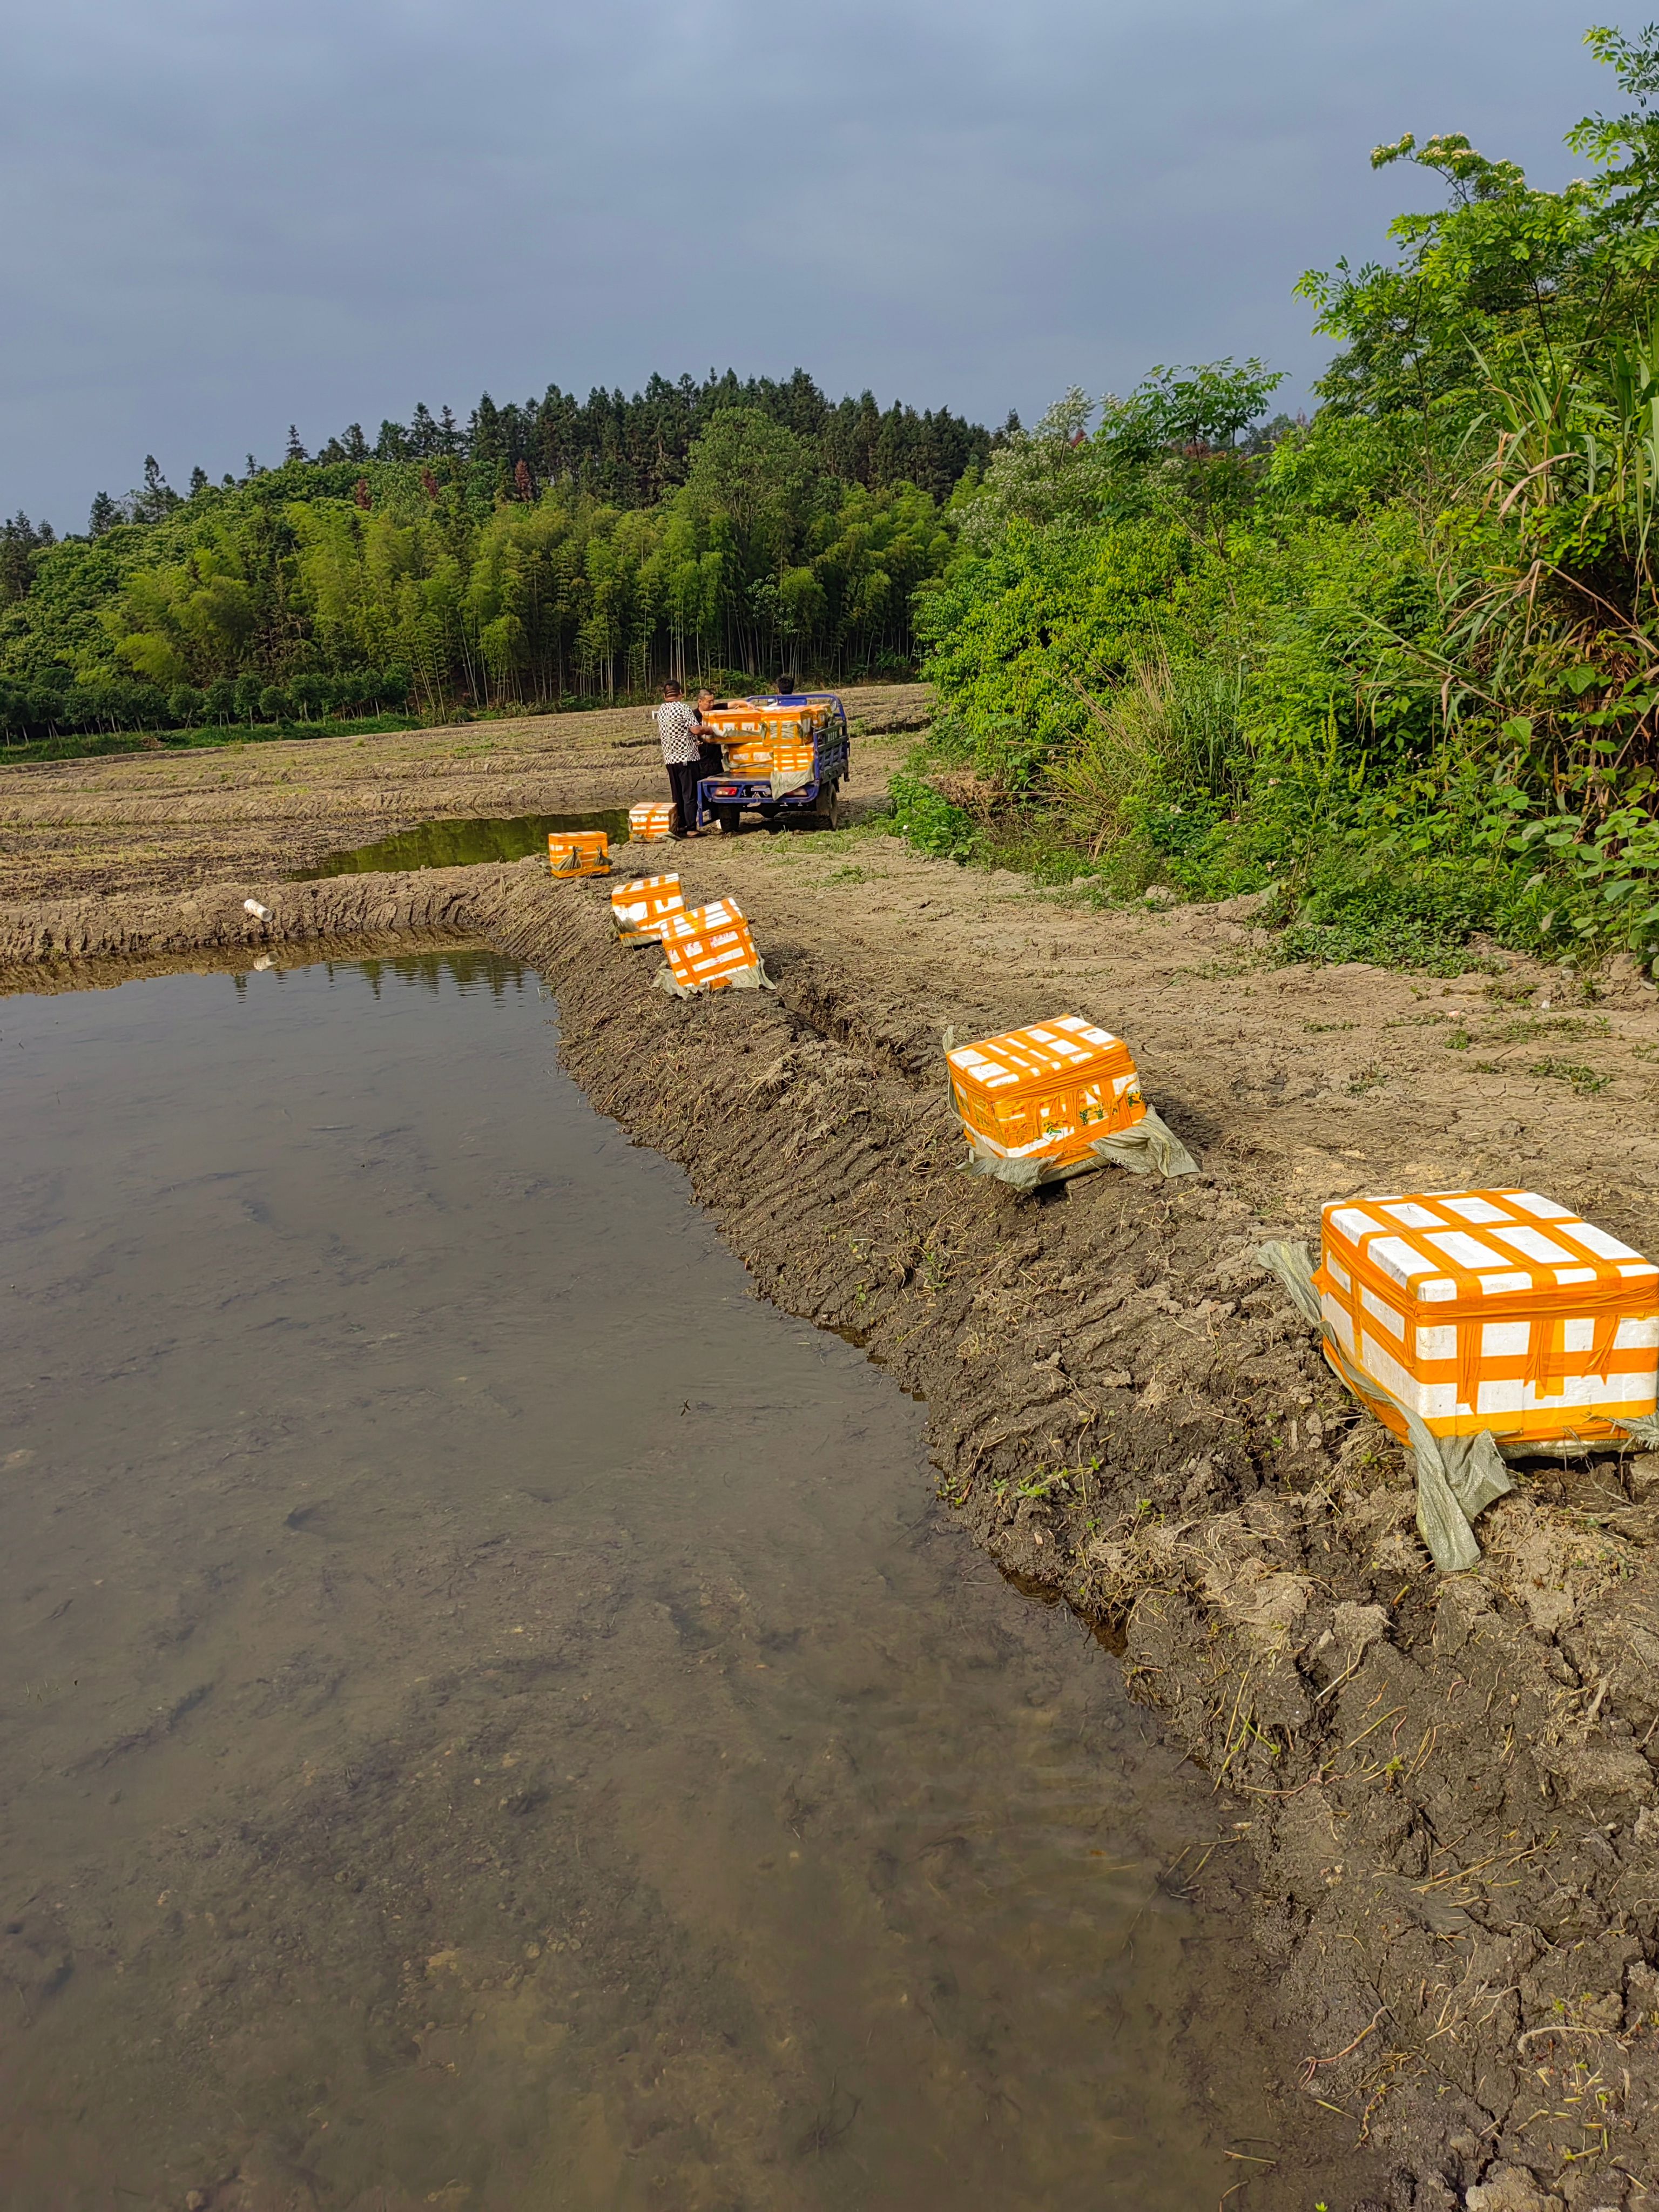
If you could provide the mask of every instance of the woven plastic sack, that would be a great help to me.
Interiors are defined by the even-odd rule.
[[[1280,1281],[1298,1309],[1322,1335],[1328,1358],[1357,1398],[1374,1412],[1384,1403],[1401,1419],[1409,1436],[1416,1476],[1418,1529],[1437,1568],[1443,1572],[1468,1571],[1482,1557],[1472,1525],[1487,1505],[1515,1486],[1491,1432],[1436,1438],[1417,1414],[1352,1364],[1325,1321],[1306,1243],[1273,1242],[1258,1249],[1257,1259]]]
[[[1061,1164],[1037,1158],[1008,1158],[992,1151],[971,1129],[964,1127],[969,1148],[968,1170],[1003,1182],[1025,1194],[1106,1165],[1115,1165],[1136,1174],[1156,1172],[1170,1178],[1199,1172],[1198,1164],[1150,1104],[1135,1124],[1096,1140],[1086,1157]]]

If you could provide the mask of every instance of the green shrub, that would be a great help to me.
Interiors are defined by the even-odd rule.
[[[1449,133],[1378,149],[1373,165],[1413,161],[1431,175],[1440,212],[1401,216],[1390,232],[1397,252],[1303,280],[1322,331],[1346,347],[1316,387],[1326,402],[1311,422],[1263,422],[1271,381],[1255,363],[1158,373],[1126,401],[1091,402],[1073,390],[1035,431],[1004,441],[963,520],[959,551],[917,617],[940,701],[940,750],[998,787],[977,835],[999,857],[1028,848],[1043,867],[1064,845],[1120,891],[1156,875],[1201,897],[1285,883],[1285,958],[1385,962],[1445,973],[1467,964],[1474,936],[1579,962],[1623,946],[1659,970],[1659,550],[1652,431],[1659,355],[1644,240],[1659,199],[1659,137],[1648,107],[1659,77],[1659,26],[1632,38],[1598,30],[1588,40],[1632,104],[1567,133],[1591,174],[1553,192]]]
[[[965,811],[951,804],[916,773],[904,770],[895,775],[889,787],[896,831],[919,850],[933,857],[965,862],[975,857],[983,842],[983,832]]]
[[[1279,941],[1275,956],[1281,961],[1327,964],[1360,962],[1447,975],[1462,972],[1475,963],[1467,949],[1474,934],[1492,928],[1504,912],[1503,885],[1487,872],[1444,863],[1402,866],[1399,857],[1344,843],[1330,854]]]

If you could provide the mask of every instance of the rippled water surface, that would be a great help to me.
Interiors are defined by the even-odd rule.
[[[0,2166],[9,2212],[121,2207],[605,2209],[1207,2207],[1244,2172],[1223,2129],[1262,2124],[1237,2085],[1200,2094],[1187,2030],[1229,1931],[1201,1923],[1159,1873],[1223,1826],[1204,1784],[1148,1742],[1111,1662],[1067,1616],[1007,1587],[934,1506],[920,1411],[854,1351],[757,1303],[669,1164],[629,1146],[556,1068],[551,1007],[526,971],[478,952],[0,1000],[0,1280],[7,1334],[0,1473]]]

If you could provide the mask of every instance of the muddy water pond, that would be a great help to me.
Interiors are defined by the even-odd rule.
[[[626,808],[575,814],[539,814],[506,817],[447,817],[430,820],[359,848],[342,850],[327,855],[314,866],[296,872],[295,880],[312,880],[348,874],[418,870],[494,862],[513,862],[544,851],[550,832],[603,830],[613,848],[629,841],[629,817]]]
[[[554,1010],[531,973],[477,951],[0,1000],[0,1280],[7,1336],[1,1452],[0,2172],[9,2212],[459,2209],[1124,2209],[1189,2212],[1266,2167],[1272,2121],[1240,2020],[1218,2017],[1232,1929],[1202,1920],[1170,1875],[1228,1827],[1204,1782],[1152,1742],[1108,1656],[1068,1616],[1007,1586],[934,1504],[921,1411],[853,1348],[759,1304],[672,1167],[596,1115],[556,1064]]]

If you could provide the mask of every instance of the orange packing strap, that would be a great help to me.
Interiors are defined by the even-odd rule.
[[[1569,1318],[1592,1318],[1594,1328],[1591,1357],[1601,1360],[1612,1351],[1620,1320],[1652,1315],[1659,1304],[1659,1285],[1650,1273],[1639,1278],[1602,1279],[1588,1283],[1552,1285],[1549,1293],[1571,1305],[1567,1313],[1539,1313],[1540,1291],[1459,1296],[1450,1300],[1418,1300],[1395,1277],[1383,1273],[1361,1246],[1344,1246],[1341,1263],[1352,1277],[1347,1291],[1330,1275],[1323,1256],[1313,1282],[1346,1305],[1358,1345],[1364,1322],[1359,1292],[1362,1284],[1391,1310],[1401,1310],[1407,1327],[1455,1326],[1458,1401],[1473,1408],[1482,1353],[1481,1329],[1487,1322],[1524,1321],[1530,1324],[1524,1378],[1546,1397],[1556,1395],[1553,1385],[1565,1375],[1565,1322]],[[1455,1281],[1469,1272],[1447,1263],[1440,1272]]]
[[[1558,1395],[1557,1385],[1568,1373],[1565,1334],[1566,1319],[1589,1317],[1593,1321],[1589,1373],[1604,1376],[1606,1358],[1613,1348],[1620,1321],[1626,1316],[1604,1306],[1600,1300],[1591,1298],[1578,1302],[1581,1310],[1574,1315],[1533,1315],[1524,1378],[1533,1383],[1541,1397]],[[1462,1389],[1465,1374],[1480,1359],[1478,1325],[1472,1325],[1459,1333],[1459,1386],[1463,1402],[1473,1403]],[[1656,1300],[1651,1285],[1647,1304],[1650,1311]],[[1592,1309],[1587,1317],[1582,1310]]]

